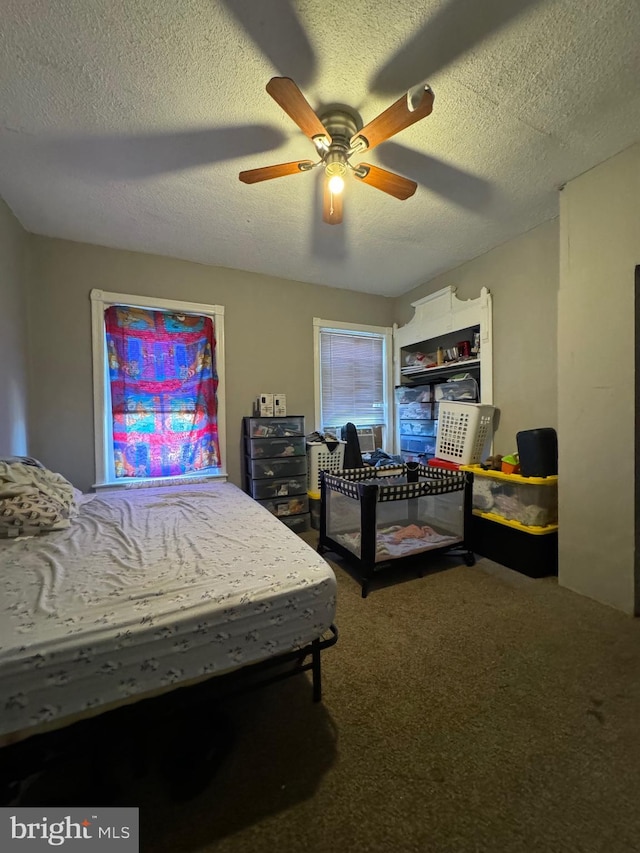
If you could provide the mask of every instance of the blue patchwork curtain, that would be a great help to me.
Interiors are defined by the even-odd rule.
[[[115,477],[158,477],[182,474],[220,465],[217,420],[217,376],[215,368],[215,339],[213,321],[208,317],[184,315],[112,305],[105,312],[105,321],[112,406]]]

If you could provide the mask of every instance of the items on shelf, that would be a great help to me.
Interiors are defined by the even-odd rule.
[[[452,376],[445,382],[435,385],[434,392],[434,400],[439,401],[445,400],[452,401],[478,402],[479,398],[479,389],[477,381],[468,372],[454,376]]]
[[[409,377],[445,370],[449,370],[458,366],[474,366],[479,364],[479,359],[473,355],[469,357],[463,357],[457,354],[457,347],[447,349],[441,348],[433,355],[436,360],[430,361],[420,353],[412,353],[408,355],[422,355],[424,359],[410,360],[401,367],[400,372],[402,376]]]
[[[507,474],[520,474],[520,467],[518,453],[514,454],[510,454],[502,457],[501,468],[502,473]]]

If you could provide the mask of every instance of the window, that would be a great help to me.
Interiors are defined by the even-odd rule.
[[[92,317],[96,470],[96,486],[180,476],[225,476],[224,381],[224,311],[222,307],[92,291]]]
[[[392,429],[392,409],[390,398],[392,385],[391,372],[391,328],[346,324],[314,318],[314,344],[316,429],[322,432],[339,429],[350,421],[361,430],[369,432],[371,443],[386,450],[391,443]],[[363,432],[361,439],[361,449],[371,449],[371,444],[365,445]]]

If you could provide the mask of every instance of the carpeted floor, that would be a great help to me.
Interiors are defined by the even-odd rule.
[[[129,779],[118,800],[141,807],[142,850],[149,853],[188,851],[311,853],[333,851],[388,853],[511,853],[530,852],[620,853],[640,850],[640,622],[558,587],[555,579],[531,580],[483,560],[470,569],[454,558],[444,558],[423,578],[400,574],[396,583],[376,586],[365,601],[354,578],[337,561],[339,643],[323,655],[324,701],[312,704],[309,683],[303,676],[230,700],[211,713],[222,734],[217,770],[204,791],[186,802],[175,802],[164,775],[151,771]],[[180,774],[189,777],[189,726],[179,722],[171,733],[178,754],[185,743]],[[167,731],[157,729],[157,749],[166,752]]]

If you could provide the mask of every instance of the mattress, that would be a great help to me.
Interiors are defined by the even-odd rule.
[[[0,541],[0,734],[10,733],[208,675],[219,674],[300,647],[323,634],[334,620],[336,584],[333,571],[319,555],[285,525],[231,483],[115,491],[84,502],[70,528],[34,537]]]

